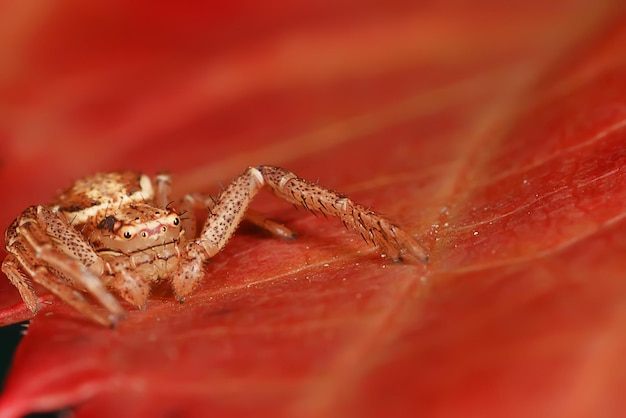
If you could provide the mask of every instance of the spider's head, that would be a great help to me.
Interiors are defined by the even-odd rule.
[[[127,254],[179,241],[183,233],[180,216],[174,210],[157,208],[144,204],[133,204],[124,208],[114,215],[109,215],[99,222],[95,233],[91,241],[97,249],[108,249],[120,251]]]

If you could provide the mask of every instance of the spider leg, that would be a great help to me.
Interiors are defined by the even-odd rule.
[[[400,259],[405,255],[410,255],[424,262],[428,261],[428,253],[412,236],[377,213],[354,202],[345,196],[298,177],[293,173],[276,166],[249,167],[222,192],[216,204],[209,213],[200,237],[187,243],[187,260],[182,261],[172,281],[176,296],[181,299],[192,291],[199,283],[203,276],[202,263],[212,257],[224,247],[244,218],[250,202],[262,187],[267,188],[280,198],[305,208],[312,212],[317,212],[339,218],[346,227],[359,233],[366,241],[379,247],[394,259]]]
[[[8,253],[3,262],[1,269],[5,273],[9,280],[17,289],[22,299],[32,313],[36,314],[40,308],[39,303],[31,282],[19,269],[19,263],[15,255]]]
[[[7,234],[7,248],[15,248],[14,254],[22,267],[32,276],[35,281],[41,278],[42,284],[54,293],[58,291],[67,296],[67,291],[62,291],[61,283],[56,279],[51,286],[50,269],[59,273],[66,282],[73,288],[89,292],[109,313],[109,324],[113,324],[125,314],[119,303],[107,289],[100,279],[104,266],[104,262],[78,232],[71,227],[65,218],[58,216],[43,206],[28,208],[20,218],[11,235]],[[68,300],[69,305],[80,306],[81,312],[91,316],[84,308],[84,304],[78,302],[74,303]],[[36,268],[44,266],[45,271]]]
[[[13,283],[16,275],[25,278],[20,269],[26,272],[31,277],[33,281],[43,286],[63,301],[75,309],[96,322],[109,327],[115,327],[119,316],[114,315],[103,312],[87,301],[79,291],[63,282],[64,279],[52,273],[42,260],[24,243],[19,240],[12,243],[11,252],[3,263],[2,269]],[[23,286],[16,285],[27,306],[35,314],[39,309],[39,304],[30,284],[27,280],[25,285],[31,290],[25,295],[22,291]]]
[[[296,235],[293,231],[282,224],[266,217],[264,214],[252,209],[248,209],[243,219],[259,228],[268,232],[275,238],[287,241],[295,239]]]
[[[388,220],[384,216],[353,201],[346,196],[335,191],[327,189],[317,184],[298,177],[293,173],[278,167],[260,166],[256,168],[262,176],[266,186],[277,196],[287,201],[305,208],[312,212],[336,217],[348,228],[360,234],[364,240],[376,246],[393,259],[400,262],[404,256],[412,257],[427,264],[429,256],[425,248],[408,233]]]
[[[170,203],[171,183],[171,178],[169,174],[161,173],[155,176],[154,182],[156,187],[155,194],[155,202],[158,208],[165,208]]]
[[[263,177],[257,169],[249,167],[243,174],[239,176],[221,193],[217,203],[212,207],[207,203],[208,215],[200,235],[197,239],[190,240],[186,246],[187,257],[180,261],[178,269],[172,277],[172,286],[176,297],[181,301],[197,287],[204,276],[203,263],[222,249],[233,234],[238,226],[244,218],[247,209],[251,200],[264,185]]]
[[[182,226],[186,240],[193,239],[196,235],[198,227],[198,222],[197,211],[201,209],[200,199],[194,195],[186,195],[179,204]]]
[[[116,257],[111,260],[109,264],[112,271],[110,275],[104,279],[107,285],[115,290],[125,300],[131,304],[142,310],[145,308],[151,289],[149,283],[139,274],[128,268],[127,258]]]
[[[206,207],[203,205],[204,199],[198,195],[186,195],[179,204],[178,208],[182,223],[182,227],[185,232],[185,236],[190,239],[196,236],[197,226],[196,210],[202,209],[206,210]],[[166,208],[171,203],[170,199],[171,189],[171,178],[169,174],[161,173],[154,178],[155,188],[155,204],[160,208]]]
[[[294,239],[296,234],[288,228],[282,224],[266,217],[266,216],[259,212],[249,208],[244,215],[243,220],[269,233],[275,238],[288,241]],[[194,210],[203,210],[208,213],[212,212],[219,200],[208,194],[202,194],[196,193],[185,196],[185,200]],[[195,232],[194,234],[190,236],[195,236]]]
[[[51,273],[46,267],[38,266],[33,273],[33,280],[42,285],[66,303],[71,306],[79,312],[96,322],[111,328],[115,328],[119,320],[124,314],[108,314],[98,309],[91,303],[84,298],[82,293],[70,286],[62,282],[56,275]]]

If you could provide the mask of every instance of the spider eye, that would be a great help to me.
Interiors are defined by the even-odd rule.
[[[177,216],[173,221],[173,225],[176,226],[178,226],[180,222],[180,220]]]
[[[142,237],[145,238],[146,238],[148,234],[146,233],[148,232],[143,231],[141,234]]]
[[[125,239],[129,240],[133,238],[136,232],[134,228],[129,226],[124,226],[126,227],[122,227],[120,232]]]

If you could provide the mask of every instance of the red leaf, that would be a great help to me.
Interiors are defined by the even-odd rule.
[[[195,190],[214,190],[248,165],[277,164],[351,195],[354,199],[392,216],[429,244],[432,262],[428,267],[390,264],[335,221],[316,218],[264,196],[254,205],[299,232],[299,240],[289,243],[269,239],[249,230],[242,231],[208,266],[206,282],[183,306],[175,302],[166,286],[156,289],[145,311],[131,311],[117,330],[102,329],[42,291],[44,305],[19,347],[0,402],[0,418],[16,417],[29,412],[74,407],[76,416],[392,416],[564,416],[573,417],[618,416],[626,407],[623,397],[626,312],[625,250],[626,152],[625,15],[618,2],[527,2],[516,5],[483,0],[470,6],[439,6],[422,2],[274,2],[265,7],[252,4],[190,10],[154,5],[71,3],[40,9],[24,4],[3,7],[0,82],[4,125],[0,181],[5,197],[0,214],[3,229],[26,206],[48,200],[56,190],[91,171],[130,168],[151,173],[166,168],[174,172],[178,195]],[[15,290],[3,279],[0,284],[0,324],[10,324],[30,317]]]

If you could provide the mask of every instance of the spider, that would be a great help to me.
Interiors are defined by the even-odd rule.
[[[407,255],[428,262],[428,253],[411,235],[379,214],[356,203],[343,195],[298,177],[293,173],[278,167],[249,167],[229,184],[215,200],[209,194],[191,194],[182,199],[175,209],[169,200],[171,177],[161,173],[152,179],[146,175],[132,172],[99,173],[79,180],[46,205],[31,206],[12,222],[5,234],[7,255],[2,264],[2,270],[17,289],[28,308],[36,315],[39,305],[31,280],[39,284],[90,319],[105,326],[114,327],[124,316],[123,308],[111,289],[127,302],[141,309],[145,307],[152,284],[163,279],[170,279],[175,297],[182,302],[200,283],[204,277],[203,265],[224,247],[242,221],[247,220],[270,231],[273,235],[287,239],[294,237],[289,229],[248,209],[249,203],[261,188],[266,188],[280,198],[311,211],[339,218],[347,228],[356,231],[368,242],[378,247],[396,261]],[[203,226],[198,232],[196,213],[199,209],[207,213]],[[98,307],[83,296],[85,292],[103,308]]]

